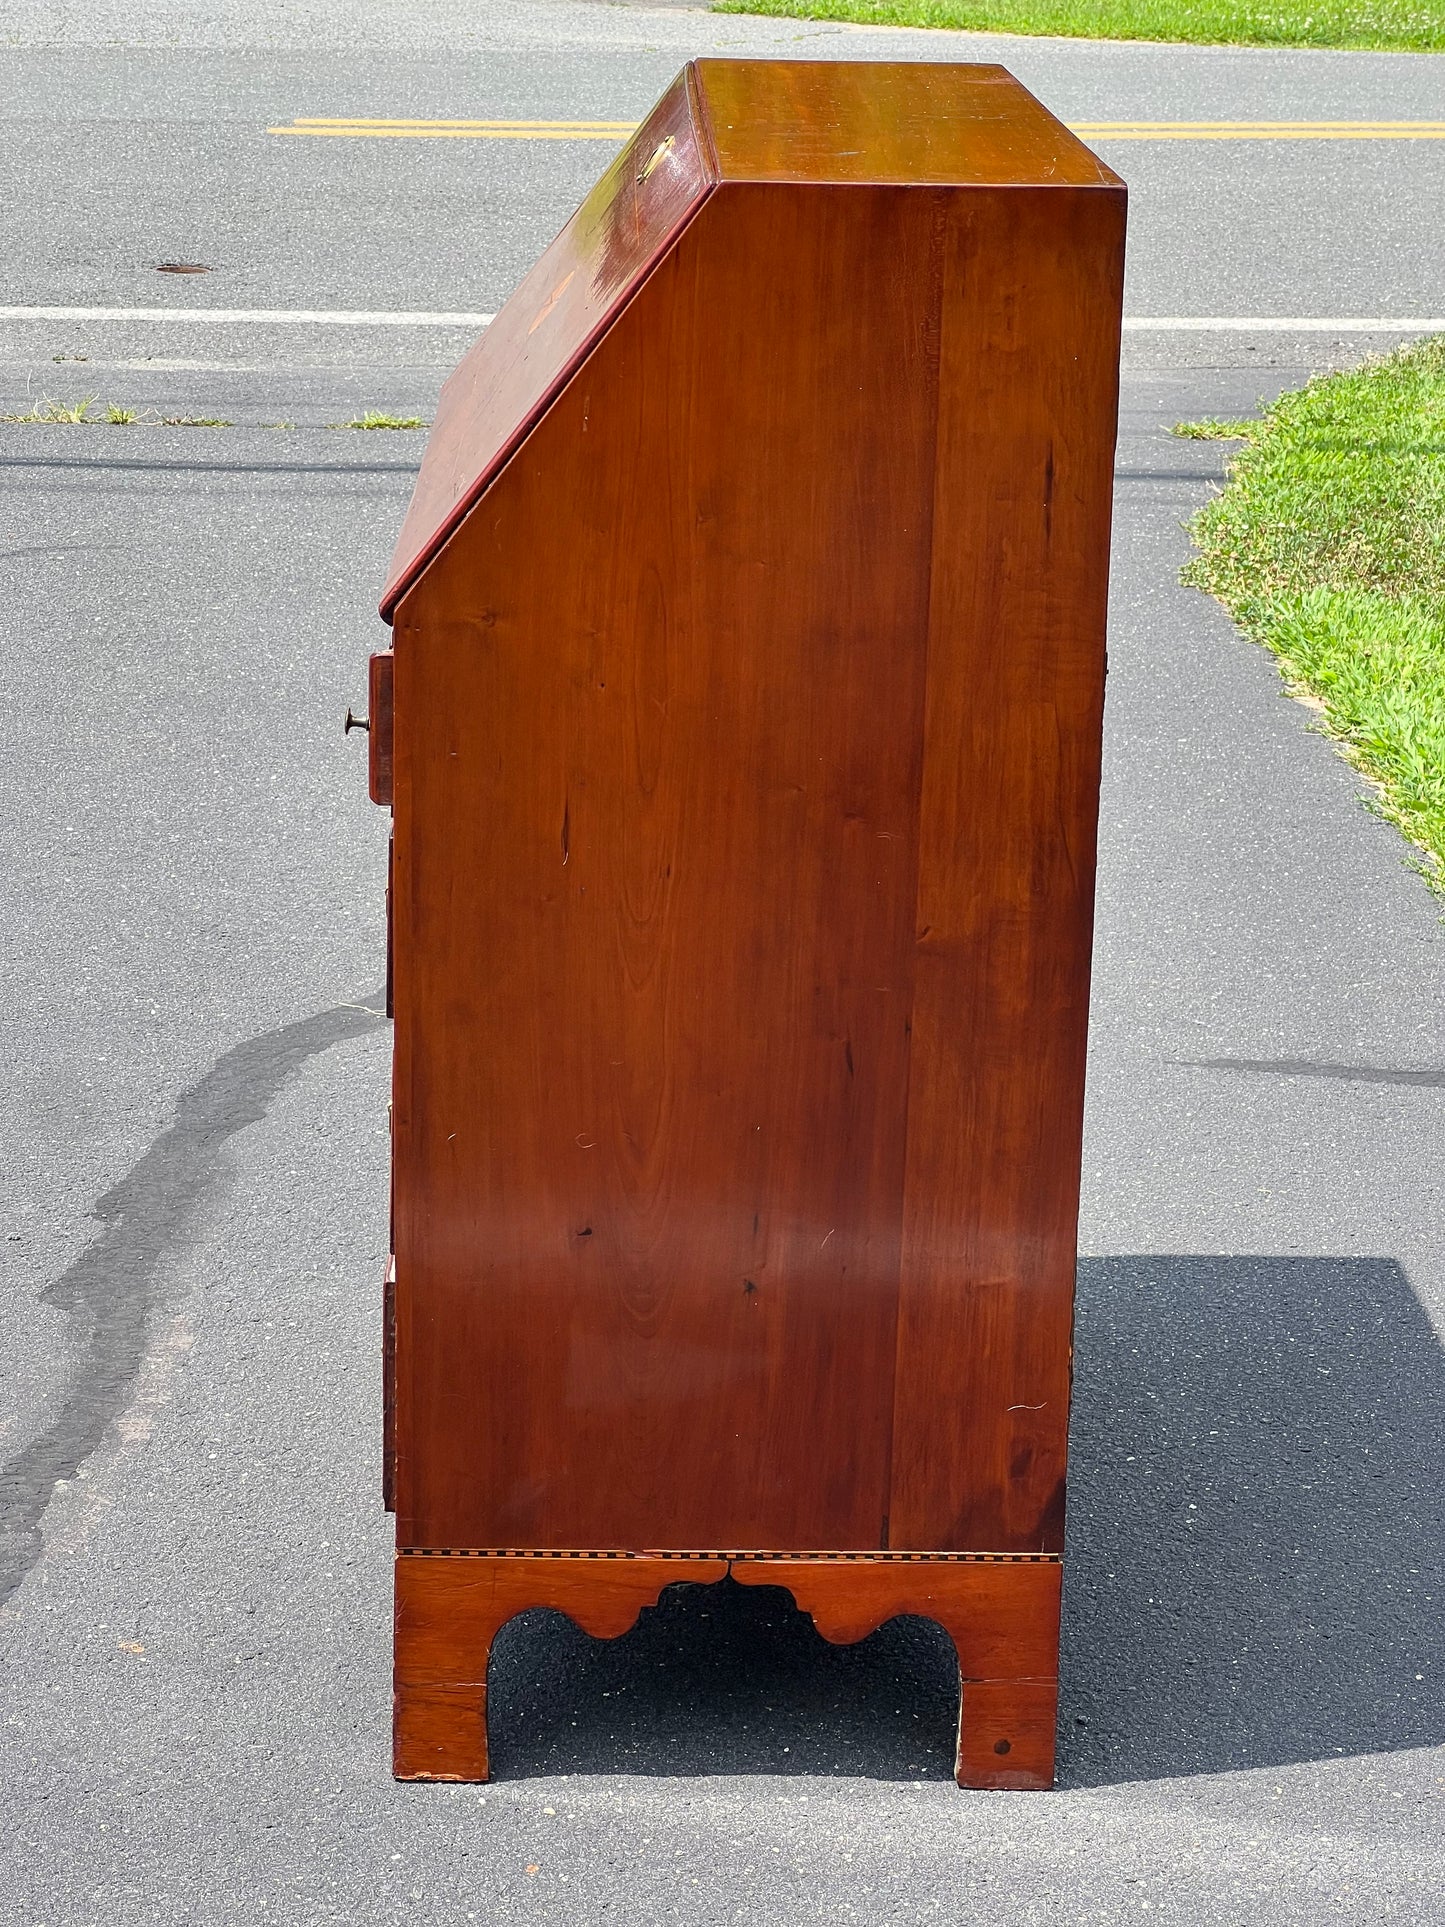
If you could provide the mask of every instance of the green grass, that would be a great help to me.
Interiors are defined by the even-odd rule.
[[[1210,417],[1175,424],[1169,432],[1178,438],[1203,441],[1251,441],[1258,427],[1255,421],[1239,421]]]
[[[1184,424],[1181,428],[1247,428],[1247,438],[1229,463],[1227,486],[1189,525],[1198,549],[1183,578],[1220,598],[1245,633],[1274,652],[1289,689],[1317,707],[1321,727],[1377,786],[1376,807],[1420,847],[1422,873],[1445,895],[1445,336],[1427,339],[1349,373],[1319,378],[1276,401],[1252,424]]]
[[[372,411],[368,412],[348,422],[329,424],[331,428],[359,430],[415,430],[428,426],[422,418],[414,417],[403,418]]]
[[[184,415],[165,418],[151,408],[138,409],[113,403],[100,403],[94,395],[73,404],[46,397],[23,413],[0,415],[0,423],[34,425],[133,426],[149,427],[228,428],[237,425],[229,418]],[[403,418],[371,411],[349,421],[327,424],[329,428],[360,430],[419,430],[429,425],[420,417]],[[296,423],[284,420],[262,425],[271,429],[294,430]]]
[[[229,427],[235,425],[227,419],[189,416],[162,417],[152,409],[139,409],[114,403],[101,404],[93,395],[73,404],[46,397],[24,413],[0,415],[0,423],[16,425],[129,426]]]
[[[26,413],[0,415],[0,421],[11,424],[42,425],[100,425],[101,419],[90,414],[97,400],[92,395],[72,405],[47,396],[35,404]]]
[[[1183,42],[1417,50],[1445,50],[1445,0],[714,0],[715,10],[901,26],[966,29],[1032,35]]]

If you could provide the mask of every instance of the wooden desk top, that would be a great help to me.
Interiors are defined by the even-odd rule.
[[[1001,65],[909,62],[702,59],[694,67],[718,179],[725,182],[969,186],[1120,186],[1117,177]]]

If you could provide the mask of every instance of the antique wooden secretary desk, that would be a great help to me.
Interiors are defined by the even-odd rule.
[[[395,646],[372,662],[372,794],[392,805],[393,1249],[387,1313],[387,1480],[397,1517],[395,1771],[406,1778],[485,1778],[487,1652],[497,1626],[527,1606],[559,1606],[593,1634],[618,1635],[673,1581],[784,1585],[830,1640],[856,1640],[897,1612],[932,1616],[955,1638],[963,1683],[958,1779],[969,1786],[1048,1786],[1052,1777],[1067,1417],[1125,203],[1123,185],[1000,67],[700,61],[685,71],[448,382],[384,597]]]

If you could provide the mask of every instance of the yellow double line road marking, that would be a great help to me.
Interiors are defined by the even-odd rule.
[[[270,134],[297,136],[343,138],[536,140],[567,141],[604,140],[618,143],[636,131],[636,123],[617,121],[417,120],[298,119],[288,126],[268,128]]]
[[[1274,141],[1445,140],[1445,121],[1101,121],[1072,124],[1072,131],[1084,138],[1102,141]],[[299,118],[289,125],[268,128],[272,135],[325,138],[600,141],[619,143],[636,131],[636,124],[628,121]]]

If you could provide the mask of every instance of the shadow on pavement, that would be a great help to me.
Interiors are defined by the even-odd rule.
[[[1445,1619],[1440,1612],[1440,1551],[1445,1535],[1445,1354],[1401,1267],[1385,1259],[1164,1256],[1081,1260],[1059,1759],[1060,1786],[1207,1773],[1445,1742]],[[885,1780],[947,1779],[951,1771],[956,1691],[951,1645],[931,1623],[899,1618],[854,1647],[829,1647],[783,1591],[677,1585],[621,1641],[595,1642],[557,1613],[529,1612],[502,1631],[493,1653],[490,1699],[494,1769],[500,1779],[567,1773],[848,1775]]]
[[[1223,1771],[1445,1742],[1440,1564],[1445,1522],[1445,1353],[1401,1266],[1387,1259],[1167,1256],[1086,1259],[1080,1264],[1061,1777],[1068,1784]]]
[[[957,1688],[951,1644],[936,1626],[916,1619],[896,1619],[856,1646],[830,1647],[782,1589],[745,1587],[730,1579],[714,1586],[672,1586],[622,1640],[595,1642],[557,1612],[530,1612],[509,1623],[494,1645],[489,1681],[489,1723],[494,1774],[500,1779],[564,1773],[663,1775],[740,1774],[842,1775],[893,1781],[950,1777]]]

